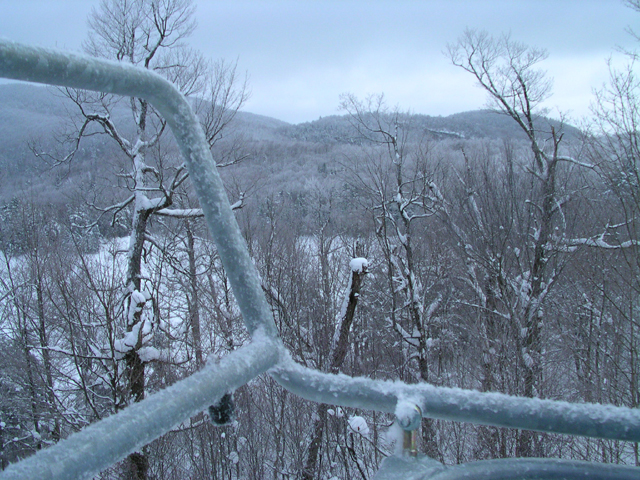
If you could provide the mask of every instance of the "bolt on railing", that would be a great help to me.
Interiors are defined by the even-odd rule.
[[[408,432],[414,431],[422,417],[474,422],[481,424],[640,442],[640,411],[635,409],[524,398],[421,384],[408,385],[401,382],[383,381],[328,374],[306,368],[294,362],[280,340],[269,306],[261,289],[260,280],[236,221],[198,120],[184,96],[168,81],[154,72],[127,64],[18,44],[0,39],[0,77],[143,98],[149,101],[163,116],[172,130],[183,155],[210,230],[252,340],[246,345],[189,377],[131,406],[8,468],[0,474],[1,479],[54,479],[89,478],[216,402],[225,394],[266,371],[283,386],[292,392],[313,401],[393,413]],[[482,471],[482,466],[476,466],[477,473]]]

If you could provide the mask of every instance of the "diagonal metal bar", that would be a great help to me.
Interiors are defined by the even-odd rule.
[[[228,391],[238,388],[264,372],[278,360],[278,348],[270,338],[256,335],[251,343],[225,357],[217,364],[209,365],[185,379],[148,397],[142,402],[133,404],[122,411],[86,428],[18,463],[12,464],[0,474],[1,480],[53,480],[90,479],[102,471],[208,407]]]

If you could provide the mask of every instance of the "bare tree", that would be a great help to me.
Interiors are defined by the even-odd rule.
[[[37,443],[39,450],[43,442],[57,442],[61,437],[60,416],[54,390],[54,364],[50,347],[55,341],[56,322],[51,321],[50,314],[46,300],[50,287],[52,258],[64,256],[59,226],[50,216],[51,212],[43,211],[31,202],[22,202],[14,222],[20,223],[22,242],[25,249],[22,261],[12,267],[10,257],[4,251],[6,279],[1,282],[6,285],[8,298],[13,300],[15,320],[17,321],[16,332],[23,350],[30,391],[32,395],[31,403],[34,421],[34,431],[41,436]],[[36,393],[38,389],[43,389],[42,393]],[[41,429],[41,422],[47,426]]]
[[[638,67],[638,51],[626,52],[628,60],[624,67],[618,69],[609,64],[609,82],[598,91],[592,109],[594,120],[589,145],[589,155],[604,183],[603,196],[608,199],[613,208],[607,212],[606,227],[598,236],[574,240],[574,244],[599,248],[607,252],[605,263],[618,266],[612,270],[609,282],[598,282],[598,292],[603,300],[602,307],[608,306],[612,309],[611,317],[620,319],[618,343],[622,350],[619,356],[619,374],[615,377],[623,379],[620,393],[617,397],[623,399],[622,403],[634,408],[640,406],[640,366],[638,359],[640,348],[638,332],[640,328],[637,298],[640,294],[640,82]],[[632,446],[635,464],[640,466],[640,451],[637,443]],[[628,0],[626,5],[640,13],[640,1]],[[629,29],[629,33],[640,41],[638,33]]]
[[[563,134],[548,124],[542,116],[545,112],[542,105],[551,93],[551,81],[536,66],[548,56],[545,51],[524,45],[506,36],[495,38],[486,33],[466,30],[456,43],[448,46],[448,55],[453,64],[469,72],[489,95],[490,102],[498,111],[511,117],[519,126],[529,140],[533,161],[529,171],[537,181],[536,197],[529,200],[532,206],[530,214],[534,220],[530,225],[532,244],[526,251],[526,265],[522,265],[524,275],[511,279],[494,277],[495,272],[489,272],[490,284],[509,285],[514,299],[507,315],[519,326],[519,360],[524,382],[522,394],[529,397],[542,395],[543,352],[542,337],[544,303],[561,270],[561,265],[554,262],[558,257],[558,249],[553,247],[556,239],[556,219],[562,215],[562,200],[558,194],[557,175],[558,163],[562,161],[578,162],[571,157],[561,154]],[[523,431],[519,438],[516,454],[520,456],[542,455],[538,434]],[[491,298],[482,286],[482,279],[474,279],[480,298]],[[471,213],[477,216],[476,223],[482,225],[478,209],[474,208]],[[474,193],[468,199],[473,205]],[[483,308],[493,309],[491,305],[483,305]]]
[[[162,145],[166,122],[143,98],[125,100],[112,96],[68,89],[64,92],[75,104],[80,115],[75,134],[70,136],[72,150],[58,161],[70,162],[80,147],[82,138],[97,134],[104,134],[114,141],[128,163],[118,175],[118,182],[129,193],[120,201],[107,207],[92,206],[103,216],[110,215],[114,222],[127,212],[130,216],[130,237],[124,293],[123,323],[118,330],[122,336],[116,343],[116,348],[124,357],[126,365],[126,390],[128,394],[124,404],[116,404],[119,409],[129,401],[140,402],[145,395],[145,359],[139,354],[150,342],[158,325],[157,310],[149,308],[154,290],[153,281],[145,272],[146,245],[154,242],[148,231],[151,217],[158,214],[180,218],[202,217],[201,209],[177,209],[172,207],[188,175],[178,155],[167,155]],[[197,96],[193,106],[202,112],[203,125],[211,148],[221,139],[223,132],[247,97],[246,83],[239,83],[235,65],[222,62],[211,64],[184,43],[195,27],[193,0],[102,0],[89,17],[89,36],[84,49],[92,55],[129,63],[157,72],[176,84],[185,96]],[[148,462],[143,453],[133,453],[129,460],[130,475],[134,478],[147,478]],[[214,153],[222,164],[231,164],[239,160],[236,144],[228,144],[226,149],[217,148]],[[122,120],[123,104],[128,103],[132,124]],[[197,322],[197,299],[191,295],[196,302],[192,311],[192,321]],[[197,349],[200,365],[203,355]]]
[[[340,313],[335,344],[330,354],[329,373],[338,374],[349,350],[349,335],[354,319],[364,278],[368,271],[368,263],[363,257],[364,253],[362,245],[356,245],[354,251],[354,259],[350,262],[351,276],[347,293],[343,303],[344,308]],[[318,459],[327,422],[327,415],[329,407],[327,404],[318,404],[316,412],[313,431],[307,452],[306,461],[302,476],[304,480],[316,479]],[[327,261],[327,254],[321,256],[321,261]],[[325,298],[330,296],[330,292],[325,292]]]
[[[385,259],[389,306],[389,325],[408,352],[409,358],[417,362],[417,378],[426,382],[438,382],[439,369],[430,364],[437,355],[432,347],[438,340],[438,319],[443,306],[447,302],[445,290],[438,283],[443,279],[438,275],[430,275],[423,261],[431,245],[423,233],[428,220],[434,218],[442,198],[430,172],[428,145],[422,138],[412,138],[408,115],[390,109],[385,105],[383,96],[371,96],[363,102],[352,96],[345,95],[341,105],[347,112],[364,150],[364,161],[350,160],[348,167],[355,185],[371,203],[368,207],[375,220],[376,235]],[[434,458],[441,458],[433,420],[424,418],[422,428],[423,443],[427,453]]]

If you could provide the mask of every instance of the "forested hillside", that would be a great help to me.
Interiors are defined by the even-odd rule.
[[[449,50],[451,61],[476,77],[496,108],[437,118],[388,108],[383,97],[342,97],[342,115],[296,125],[241,111],[246,92],[232,65],[218,65],[210,70],[168,71],[197,109],[282,338],[296,362],[322,371],[535,397],[639,407],[639,175],[636,110],[611,107],[632,102],[639,86],[619,74],[597,99],[598,116],[589,132],[546,118],[538,105],[547,92],[541,76],[531,75],[536,49],[526,49],[528,63],[496,41],[497,55],[479,63],[468,51],[483,53],[486,38],[469,31]],[[165,131],[165,122],[145,101],[25,85],[0,85],[0,93],[0,381],[0,451],[2,468],[216,361],[249,340],[174,140]],[[226,425],[215,427],[203,412],[102,474],[99,478],[225,479],[246,478],[370,478],[395,447],[391,415],[315,404],[298,398],[264,375],[233,393],[238,415]],[[420,450],[445,464],[508,457],[554,457],[640,465],[638,444],[563,436],[423,419]],[[148,49],[131,55],[141,65],[160,65],[167,57],[154,57]],[[96,41],[94,54],[108,57],[116,54]],[[510,62],[518,75],[505,74],[501,62]]]

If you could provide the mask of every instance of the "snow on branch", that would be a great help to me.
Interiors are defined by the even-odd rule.
[[[605,239],[610,231],[623,227],[628,226],[631,220],[618,224],[607,224],[602,233],[596,236],[580,238],[555,238],[556,246],[550,246],[549,249],[554,248],[566,251],[574,251],[578,248],[583,246],[608,250],[621,250],[640,246],[640,240],[635,239],[631,239],[621,242],[615,243],[611,243]]]
[[[159,210],[154,213],[157,215],[176,218],[195,218],[204,217],[204,213],[201,208],[181,209],[176,209],[164,208]],[[240,209],[244,207],[244,194],[240,194],[240,199],[230,206],[232,210],[236,210]]]
[[[157,215],[176,218],[190,218],[203,217],[204,215],[202,208],[182,209],[173,209],[165,208],[157,211],[154,213]]]
[[[562,161],[570,163],[586,168],[590,169],[594,169],[596,167],[595,166],[589,163],[583,162],[569,156],[558,156],[558,161]]]
[[[366,273],[368,268],[368,260],[365,258],[353,258],[350,262],[350,268],[352,272],[361,273]]]
[[[387,318],[387,321],[395,332],[400,335],[401,339],[410,345],[414,347],[419,347],[420,345],[419,339],[420,337],[419,333],[415,336],[406,331],[398,322],[394,322],[389,318]]]
[[[568,251],[573,251],[581,246],[593,247],[610,250],[620,250],[640,246],[640,241],[638,240],[632,239],[615,244],[608,243],[604,238],[604,234],[595,237],[583,238],[579,238],[563,240],[559,249],[565,249]]]

